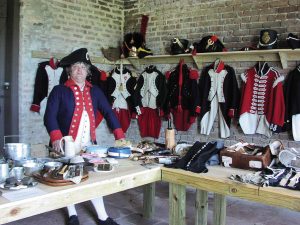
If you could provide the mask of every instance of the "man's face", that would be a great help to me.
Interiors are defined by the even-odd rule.
[[[88,72],[88,68],[86,64],[84,63],[79,62],[74,64],[71,67],[71,76],[70,74],[71,79],[75,81],[76,83],[83,84],[85,82]]]

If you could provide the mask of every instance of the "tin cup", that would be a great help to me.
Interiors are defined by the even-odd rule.
[[[11,177],[15,177],[17,180],[21,180],[24,176],[24,168],[22,167],[13,167],[11,171]]]
[[[3,183],[9,176],[9,167],[8,163],[4,162],[0,162],[0,183]]]

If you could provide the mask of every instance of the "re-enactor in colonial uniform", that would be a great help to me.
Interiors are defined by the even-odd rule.
[[[73,52],[61,60],[60,64],[67,67],[69,78],[65,83],[54,87],[48,98],[47,106],[44,118],[44,123],[50,136],[51,142],[53,147],[56,151],[60,151],[60,141],[62,137],[68,135],[72,136],[75,141],[75,151],[77,155],[83,147],[96,143],[96,126],[95,119],[98,109],[102,114],[115,135],[115,139],[122,139],[125,137],[120,125],[110,105],[101,89],[85,80],[89,72],[89,68],[91,64],[87,50],[88,49],[82,48]],[[108,217],[104,205],[102,196],[91,200],[98,217],[97,224],[102,225],[117,225],[117,223]],[[79,221],[76,210],[74,205],[67,206],[69,217],[66,225],[79,225]]]

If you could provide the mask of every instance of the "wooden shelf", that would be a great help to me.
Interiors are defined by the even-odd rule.
[[[31,57],[34,58],[45,59],[49,59],[53,57],[60,59],[69,54],[67,53],[62,53],[43,51],[31,51]],[[116,61],[110,61],[108,60],[104,57],[100,57],[90,56],[92,64],[93,63],[102,64],[106,64],[110,65],[119,64],[122,62],[124,64],[132,64],[126,59],[124,59]]]
[[[279,61],[284,69],[287,68],[287,61],[300,61],[300,49],[290,50],[292,49],[273,49],[271,50],[264,50],[242,51],[216,52],[210,53],[199,53],[194,56],[190,54],[170,55],[148,56],[142,59],[139,59],[135,57],[131,57],[127,58],[129,62],[135,66],[139,66],[143,64],[177,64],[180,59],[184,59],[186,63],[196,63],[198,68],[202,68],[204,63],[210,62],[214,62],[218,58],[226,62],[255,62],[260,61],[275,62]]]
[[[287,68],[288,61],[300,61],[300,49],[290,50],[292,49],[272,49],[270,50],[264,50],[242,51],[217,52],[211,53],[199,53],[194,56],[190,54],[170,55],[160,55],[148,56],[144,58],[140,59],[137,57],[131,57],[113,62],[110,61],[103,57],[95,57],[91,56],[91,60],[93,63],[106,64],[120,64],[121,62],[124,64],[131,64],[138,69],[141,65],[152,64],[177,64],[181,58],[187,63],[195,63],[198,68],[202,68],[204,63],[210,62],[214,62],[218,58],[226,62],[255,62],[259,61],[276,62],[281,62],[282,68],[285,69]],[[48,59],[52,57],[61,58],[68,54],[60,53],[54,53],[38,51],[32,51],[32,58],[41,58]]]

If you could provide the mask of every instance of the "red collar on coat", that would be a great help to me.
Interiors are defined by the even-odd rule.
[[[52,57],[53,58],[50,58],[49,62],[49,66],[53,69],[57,69],[58,64],[59,62],[56,58]]]
[[[63,84],[68,87],[75,86],[79,86],[70,78]],[[90,82],[86,81],[85,80],[85,85],[89,87],[92,87],[92,84]]]
[[[213,66],[214,70],[216,73],[220,73],[224,68],[225,65],[223,61],[219,60],[216,60]]]

